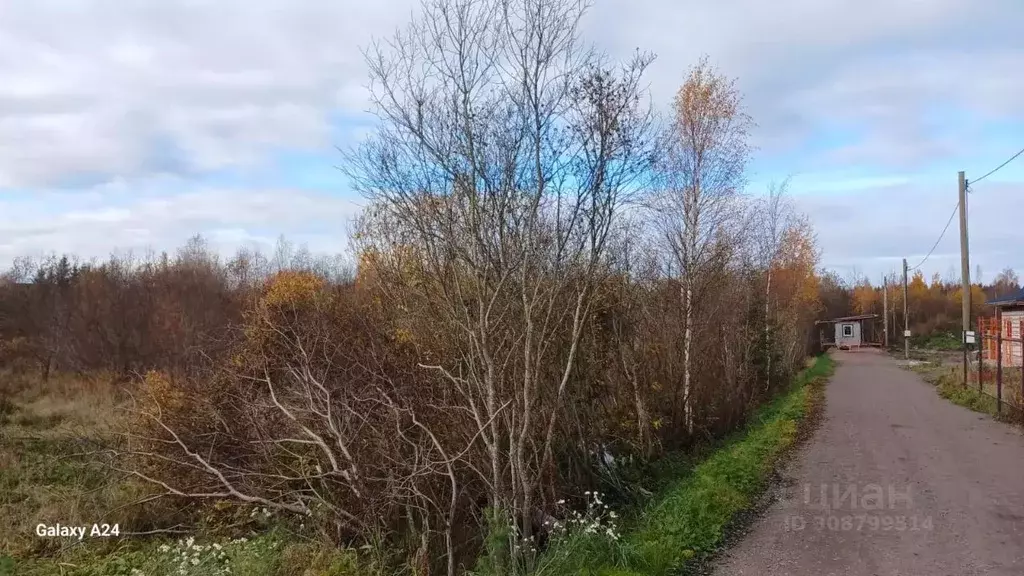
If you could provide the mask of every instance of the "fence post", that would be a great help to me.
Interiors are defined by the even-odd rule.
[[[978,346],[977,360],[978,362],[978,383],[979,391],[983,393],[983,366],[982,347]]]
[[[997,413],[1001,413],[1002,407],[1002,325],[1000,321],[996,335],[997,352],[996,357],[997,366],[996,373],[997,399]]]

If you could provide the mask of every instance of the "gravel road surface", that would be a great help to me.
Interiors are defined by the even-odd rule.
[[[720,560],[715,575],[918,576],[1024,575],[1024,438],[1018,429],[948,402],[912,372],[900,368],[898,361],[875,351],[837,353],[839,366],[826,391],[827,404],[821,426],[783,472],[785,480],[776,491],[779,499]]]

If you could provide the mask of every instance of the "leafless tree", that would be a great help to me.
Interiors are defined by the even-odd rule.
[[[651,160],[651,114],[641,86],[641,75],[652,59],[643,53],[617,68],[578,42],[578,26],[586,5],[576,0],[430,0],[424,4],[422,17],[390,41],[377,44],[368,52],[373,102],[382,126],[367,144],[349,156],[346,169],[359,190],[372,202],[371,212],[355,239],[378,280],[402,310],[419,313],[435,326],[443,326],[455,355],[443,365],[425,361],[421,365],[444,379],[473,418],[487,458],[491,507],[519,518],[521,535],[528,536],[543,476],[550,473],[558,423],[597,285],[607,273],[607,238],[621,204],[637,188]]]
[[[772,366],[771,340],[770,333],[773,322],[772,313],[772,274],[782,254],[786,234],[793,223],[795,212],[787,196],[789,182],[789,177],[780,184],[774,182],[770,183],[765,195],[756,203],[746,226],[755,234],[758,264],[764,271],[764,344],[766,355],[765,390],[771,387]]]
[[[997,275],[994,284],[997,296],[1005,295],[1020,288],[1020,282],[1017,274],[1011,267],[1006,267]]]

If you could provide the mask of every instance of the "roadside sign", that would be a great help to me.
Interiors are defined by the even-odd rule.
[[[969,344],[973,344],[976,342],[975,333],[974,331],[964,331],[964,339],[965,343]]]
[[[904,336],[904,337],[908,338],[911,337],[911,331],[909,330],[905,330],[903,334]]]

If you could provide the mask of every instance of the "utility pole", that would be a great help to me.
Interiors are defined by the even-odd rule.
[[[964,382],[966,386],[968,363],[968,356],[967,333],[970,329],[971,293],[967,220],[967,183],[964,171],[958,172],[960,240],[962,279],[962,337]]]
[[[893,305],[890,311],[891,316],[890,320],[890,324],[893,335],[893,341],[895,341],[895,336],[898,329],[896,303],[896,293],[894,293],[894,298]],[[894,277],[897,274],[894,272]]]
[[[886,349],[888,349],[889,343],[889,334],[888,311],[888,279],[887,275],[883,275],[883,315],[884,337],[884,345]]]
[[[904,333],[904,337],[905,359],[909,361],[909,326],[907,290],[908,280],[908,268],[906,259],[904,257],[903,262],[903,297]]]

